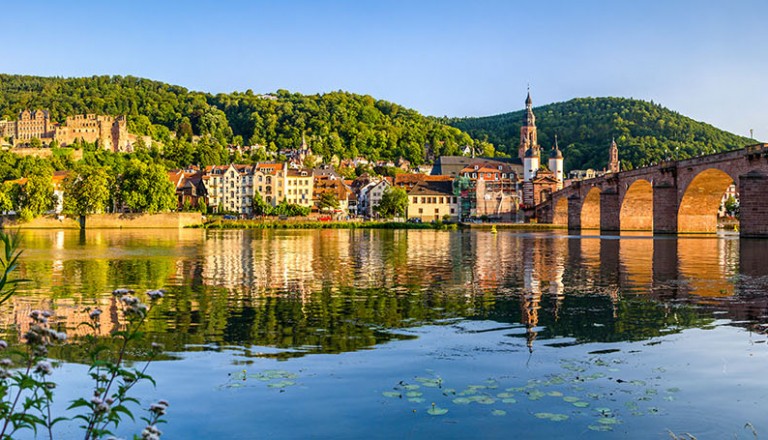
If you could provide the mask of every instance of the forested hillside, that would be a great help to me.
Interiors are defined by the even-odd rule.
[[[601,169],[606,166],[611,138],[615,137],[624,169],[646,165],[677,154],[679,158],[684,158],[742,147],[756,141],[729,133],[704,123],[698,122],[651,102],[620,98],[579,98],[561,103],[556,103],[534,108],[539,143],[547,149],[551,147],[557,134],[559,147],[563,150],[566,170],[588,168]],[[524,110],[481,118],[468,118],[445,120],[450,124],[468,133],[476,139],[486,140],[494,144],[497,150],[517,155],[520,131]]]
[[[461,146],[473,144],[474,140],[460,130],[401,106],[367,96],[341,92],[313,95],[294,94],[281,90],[269,95],[256,95],[251,92],[212,95],[142,78],[114,76],[97,76],[86,78],[52,78],[1,74],[0,79],[0,117],[15,119],[20,111],[26,109],[48,109],[54,120],[61,122],[69,115],[84,113],[128,115],[129,129],[132,133],[149,135],[176,150],[193,149],[184,143],[199,135],[213,148],[230,143],[264,145],[271,151],[300,146],[303,134],[315,153],[330,158],[333,154],[343,159],[363,155],[371,159],[395,159],[401,156],[416,164],[424,163],[430,149],[433,155],[457,154]],[[218,155],[197,154],[196,159],[215,162]],[[477,145],[488,154],[494,153],[490,145]]]

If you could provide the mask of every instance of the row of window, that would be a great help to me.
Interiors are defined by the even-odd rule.
[[[438,204],[450,203],[457,204],[457,197],[440,197],[420,197],[421,201],[420,203],[425,204],[431,204],[440,203]],[[413,196],[412,201],[413,204],[419,204],[419,197]]]

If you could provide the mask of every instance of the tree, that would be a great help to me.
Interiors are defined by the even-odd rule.
[[[321,211],[331,210],[334,209],[338,209],[340,205],[338,198],[334,193],[330,192],[323,192],[320,196],[317,203],[318,207]]]
[[[375,211],[385,218],[390,218],[396,216],[404,216],[408,205],[408,197],[406,192],[404,189],[396,187],[389,187],[383,192],[381,200],[378,206],[375,207]]]
[[[97,166],[82,165],[68,175],[64,182],[64,212],[66,213],[80,216],[89,214],[104,213],[109,205],[110,195],[110,178],[105,168]]]
[[[31,175],[21,189],[19,199],[19,208],[26,211],[28,217],[33,218],[39,216],[52,208],[55,201],[52,182],[52,175],[50,172],[37,175]]]
[[[260,193],[256,192],[255,193],[252,199],[252,207],[254,215],[270,215],[272,211],[272,207],[268,202],[264,201]]]
[[[178,209],[178,202],[173,185],[170,181],[164,166],[157,164],[148,164],[132,159],[126,166],[125,170],[119,181],[119,198],[129,209],[136,212],[155,213]]]

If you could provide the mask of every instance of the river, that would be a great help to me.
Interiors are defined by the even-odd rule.
[[[62,411],[70,400],[88,394],[87,373],[77,346],[89,306],[102,308],[102,334],[120,327],[111,291],[116,288],[165,289],[167,294],[151,310],[142,347],[154,341],[165,346],[165,356],[148,367],[158,386],[139,389],[143,406],[161,397],[170,401],[168,424],[161,426],[167,438],[576,438],[661,438],[688,433],[699,438],[751,437],[768,433],[764,409],[768,399],[766,329],[768,302],[768,241],[740,239],[736,236],[653,237],[648,235],[594,236],[551,232],[394,230],[272,230],[234,231],[176,230],[93,230],[89,231],[24,231],[20,275],[31,280],[1,311],[0,326],[6,339],[17,342],[31,309],[54,310],[56,324],[70,335],[69,343],[53,352],[63,363],[55,370],[57,408]],[[126,437],[141,429],[127,421],[118,433]],[[61,425],[61,439],[76,435],[75,426]]]

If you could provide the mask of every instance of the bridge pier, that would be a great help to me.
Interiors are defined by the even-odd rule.
[[[615,191],[605,191],[600,194],[600,229],[601,233],[606,232],[617,232],[621,231],[620,218],[621,207],[619,201],[619,194]]]
[[[753,171],[739,176],[740,220],[740,235],[743,237],[768,237],[768,176],[762,172],[756,171]]]
[[[582,201],[577,195],[573,195],[568,198],[568,221],[567,219],[568,230],[580,231],[582,227],[581,221]]]
[[[674,185],[665,182],[653,185],[653,230],[654,234],[674,234],[678,232],[678,207],[677,189]]]

